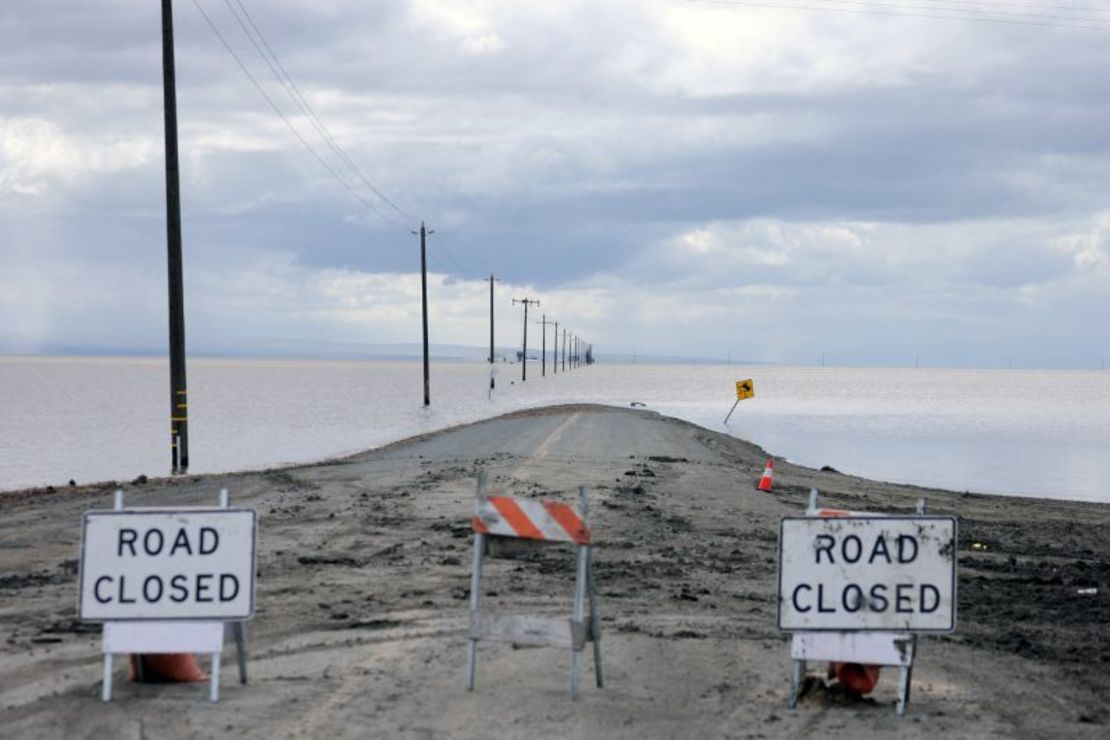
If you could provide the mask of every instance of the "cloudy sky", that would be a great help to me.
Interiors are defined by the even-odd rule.
[[[1099,368],[1110,345],[1110,2],[929,1],[693,2],[686,0],[175,0],[188,337],[191,352],[345,355],[372,344],[420,341],[418,223],[428,221],[433,343],[482,345],[487,338],[488,273],[498,274],[498,344],[519,342],[520,314],[511,297],[539,298],[543,311],[609,352],[815,364],[943,365]],[[160,15],[156,0],[3,0],[0,14],[0,352],[158,352],[167,344]],[[276,79],[244,30],[257,27],[280,62],[320,121],[311,120]],[[285,122],[238,64],[242,63],[284,115]],[[344,160],[319,133],[321,121]]]

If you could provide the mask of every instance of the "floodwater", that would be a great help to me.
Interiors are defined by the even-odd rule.
[[[497,365],[497,388],[489,398],[489,366],[482,363],[432,362],[431,407],[422,406],[422,372],[420,362],[195,359],[188,362],[191,472],[227,472],[339,456],[414,435],[519,409],[557,403],[590,402],[627,407],[634,400],[658,411],[756,442],[772,453],[809,466],[830,465],[845,473],[956,490],[1110,502],[1110,372],[851,368],[601,365],[543,376],[539,362],[529,363],[527,383],[520,382],[520,365]],[[84,483],[168,474],[170,461],[168,364],[164,359],[105,357],[0,357],[0,490],[45,484]],[[740,403],[726,428],[722,421],[735,400],[735,380],[751,377],[755,380],[756,397]]]

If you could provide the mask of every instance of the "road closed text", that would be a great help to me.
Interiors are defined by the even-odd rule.
[[[88,512],[85,522],[82,561],[80,611],[83,619],[221,619],[246,618],[253,612],[253,592],[255,523],[253,512],[237,510],[202,510],[181,512]]]
[[[955,519],[943,517],[841,517],[827,518],[783,519],[780,551],[779,627],[796,630],[909,629],[947,631],[954,627]]]

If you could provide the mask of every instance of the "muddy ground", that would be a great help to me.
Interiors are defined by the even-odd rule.
[[[123,485],[129,505],[207,505],[226,486],[236,505],[254,507],[261,515],[257,615],[249,625],[250,686],[237,685],[231,649],[225,652],[222,702],[210,706],[203,687],[128,684],[121,660],[113,703],[100,702],[99,628],[75,622],[77,553],[81,512],[111,506],[112,485],[0,495],[0,722],[5,737],[630,737],[1110,737],[1110,506],[944,492],[878,482],[776,462],[774,493],[754,490],[768,455],[754,445],[647,411],[580,406],[522,412],[388,446],[341,460],[260,473],[166,479]],[[787,709],[788,659],[786,639],[776,628],[777,527],[780,517],[803,513],[811,485],[821,489],[824,504],[858,510],[911,513],[918,498],[927,497],[929,512],[959,516],[958,628],[955,634],[922,638],[909,712],[896,717],[894,673],[886,673],[872,697],[860,700],[811,678],[811,690],[796,710]],[[584,652],[581,701],[568,700],[566,651],[481,645],[476,692],[465,691],[464,673],[471,534],[469,522],[477,473],[482,469],[502,492],[572,501],[578,484],[591,487],[606,687],[593,686],[590,651]],[[484,610],[569,616],[574,571],[571,551],[554,545],[520,559],[490,561],[481,596]]]

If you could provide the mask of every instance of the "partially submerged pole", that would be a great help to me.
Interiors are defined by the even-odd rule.
[[[163,83],[167,224],[168,289],[169,297],[169,330],[172,473],[185,473],[189,464],[188,439],[188,409],[185,352],[182,239],[181,232],[180,197],[173,22],[172,0],[162,0]]]

